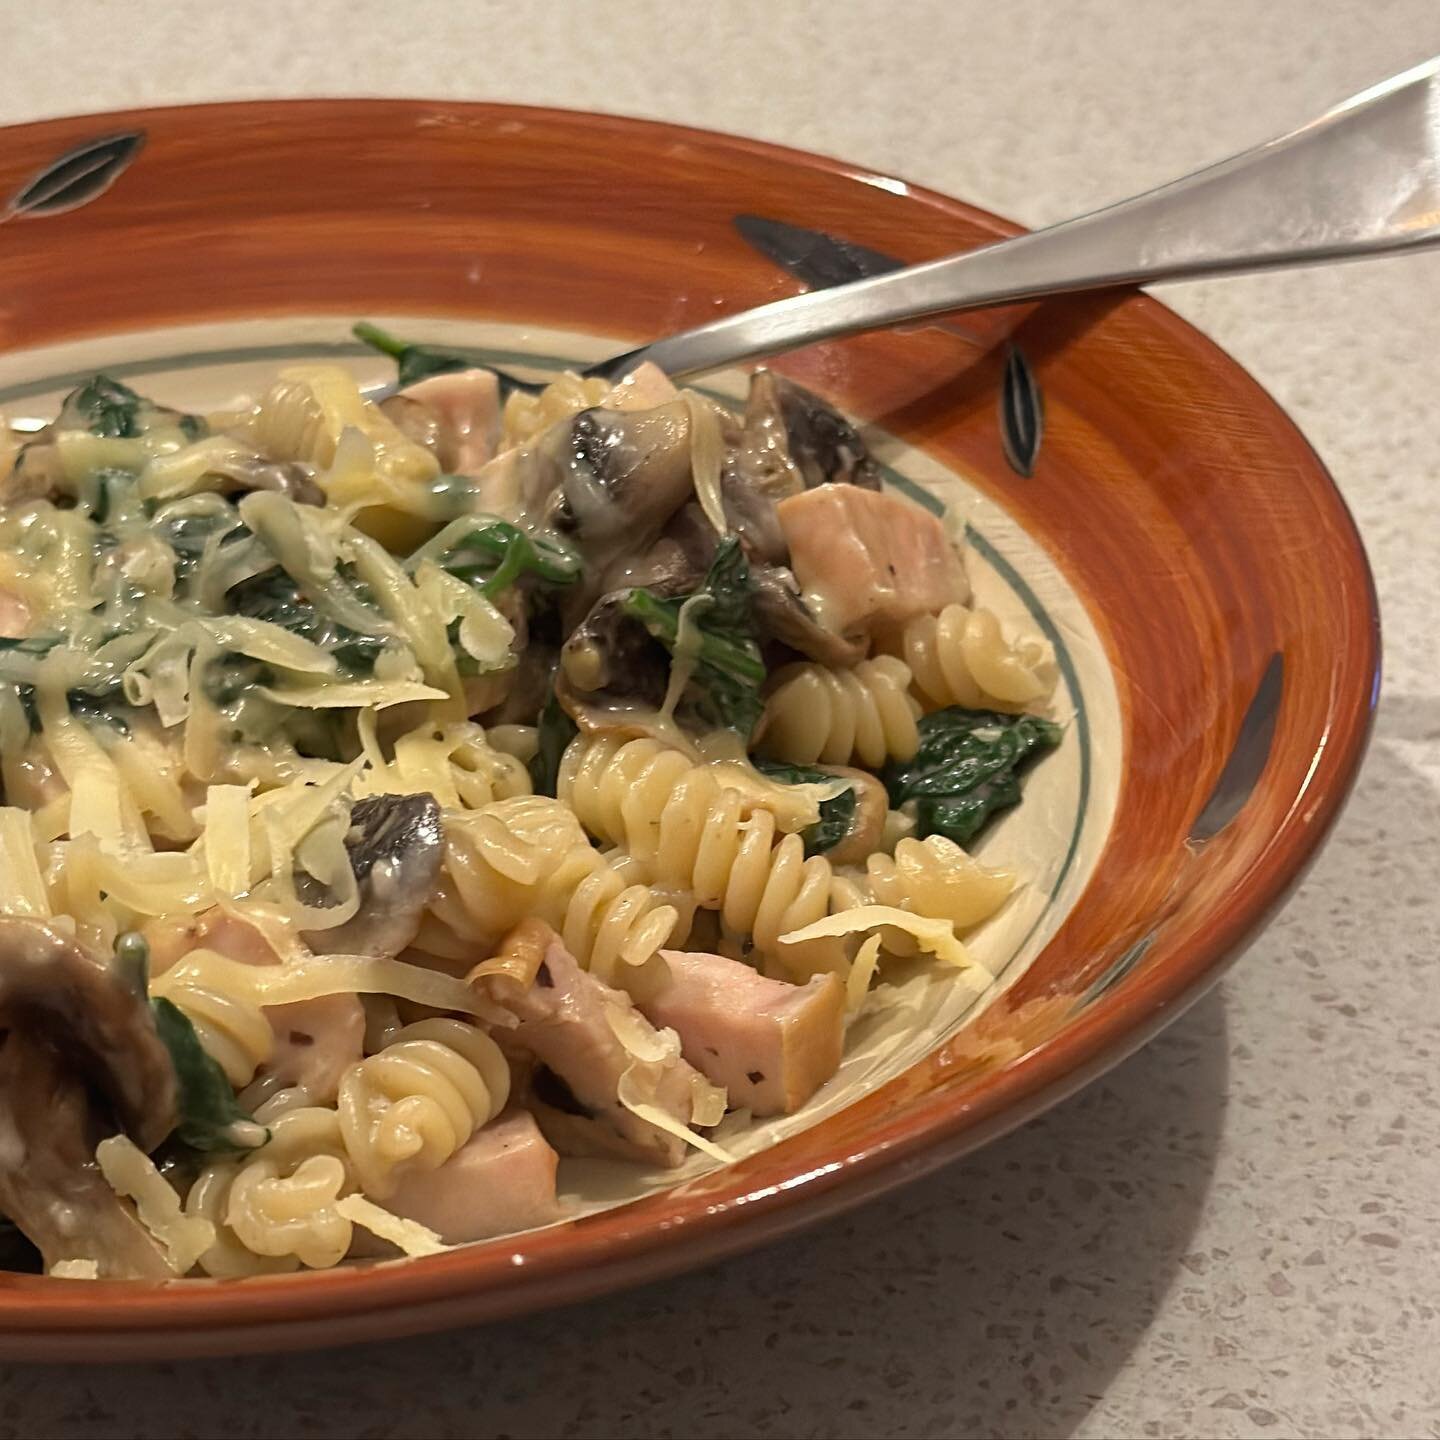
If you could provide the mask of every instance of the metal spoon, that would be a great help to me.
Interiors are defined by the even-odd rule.
[[[689,376],[831,338],[935,315],[1083,290],[1332,262],[1418,248],[1440,242],[1440,59],[1435,59],[1362,92],[1291,133],[1141,195],[1048,228],[957,255],[786,299],[724,318],[591,365],[584,373],[614,380],[648,359],[674,378]]]

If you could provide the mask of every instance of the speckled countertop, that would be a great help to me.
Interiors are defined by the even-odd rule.
[[[1368,542],[1384,606],[1388,675],[1374,745],[1350,809],[1305,886],[1230,978],[1150,1047],[1066,1105],[967,1161],[831,1224],[717,1269],[512,1325],[333,1353],[115,1369],[43,1367],[0,1370],[0,1437],[67,1436],[1325,1436],[1440,1435],[1440,1157],[1436,1050],[1440,1042],[1440,695],[1433,622],[1440,596],[1440,255],[1290,275],[1168,288],[1164,297],[1238,356],[1294,415],[1336,474]],[[0,122],[125,105],[222,98],[348,93],[507,99],[659,116],[823,150],[961,195],[1034,224],[1156,183],[1304,120],[1330,102],[1440,49],[1436,0],[1060,0],[1022,5],[980,0],[632,0],[624,5],[253,0],[243,6],[103,0],[0,0]]]

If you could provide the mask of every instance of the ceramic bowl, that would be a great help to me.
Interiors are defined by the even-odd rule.
[[[292,1276],[160,1284],[0,1278],[0,1354],[54,1359],[166,1356],[340,1343],[510,1315],[696,1266],[820,1219],[962,1154],[1037,1113],[1131,1052],[1211,985],[1285,899],[1332,826],[1364,751],[1378,679],[1378,619],[1365,555],[1343,502],[1318,459],[1275,402],[1217,348],[1153,299],[1118,291],[817,346],[776,363],[865,423],[891,482],[950,510],[981,592],[1009,619],[1042,631],[1056,650],[1066,742],[985,850],[1026,874],[1025,894],[982,941],[1008,967],[961,1023],[959,999],[921,1005],[904,1033],[871,1032],[842,1076],[800,1120],[756,1135],[732,1166],[692,1171],[555,1227],[427,1258]],[[503,362],[555,368],[796,291],[801,284],[772,257],[841,265],[858,252],[797,239],[790,225],[914,263],[1007,236],[1017,227],[947,197],[824,158],[681,128],[562,112],[428,102],[323,101],[194,107],[52,121],[4,130],[0,167],[0,410],[41,415],[78,375],[104,367],[162,398],[194,405],[234,395],[292,356],[337,355],[380,374],[347,337],[351,320],[369,316],[419,339],[465,338]]]

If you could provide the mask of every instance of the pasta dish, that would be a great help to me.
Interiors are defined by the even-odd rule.
[[[399,367],[389,394],[366,395],[343,366],[286,368],[255,401],[204,416],[171,409],[102,374],[73,391],[43,430],[0,429],[0,1195],[7,1264],[74,1278],[237,1277],[433,1251],[565,1219],[562,1159],[595,1156],[657,1172],[699,1153],[725,1164],[727,1136],[750,1120],[800,1112],[836,1074],[850,1025],[907,972],[975,967],[965,936],[1001,908],[1024,877],[980,864],[966,848],[1020,797],[1028,767],[1059,742],[1049,648],[975,605],[951,530],[884,480],[859,431],[830,405],[777,373],[758,371],[739,412],[643,366],[616,385],[567,373],[541,387],[358,325]]]

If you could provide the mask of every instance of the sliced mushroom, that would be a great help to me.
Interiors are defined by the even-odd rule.
[[[693,493],[690,459],[691,424],[689,406],[682,400],[644,411],[584,410],[565,427],[549,432],[544,443],[564,445],[565,455],[559,488],[551,497],[544,520],[575,543],[586,560],[588,573],[601,574],[623,553],[644,552],[657,537],[667,521]]]
[[[211,471],[225,482],[216,488],[218,494],[231,495],[259,491],[273,491],[286,496],[299,504],[324,506],[325,493],[312,477],[311,467],[295,461],[272,461],[258,456],[241,457],[216,463]]]
[[[750,572],[754,588],[754,608],[757,625],[764,635],[825,665],[848,667],[864,657],[865,645],[863,637],[843,636],[821,625],[805,604],[793,575],[787,568],[755,566]]]
[[[176,1124],[177,1091],[174,1070],[143,997],[65,936],[38,920],[0,919],[0,1208],[40,1250],[47,1266],[68,1258],[95,1258],[103,1275],[115,1277],[165,1277],[171,1273],[163,1251],[106,1182],[93,1162],[97,1142],[119,1126],[146,1152],[158,1145]]]
[[[437,880],[443,849],[439,806],[433,795],[425,794],[375,796],[356,802],[351,812],[351,828],[346,840],[351,866],[360,888],[360,906],[354,917],[335,928],[306,932],[303,938],[316,953],[393,957],[413,941]]]
[[[752,377],[743,423],[731,439],[721,486],[728,527],[740,535],[751,558],[775,565],[788,565],[788,546],[774,507],[783,499],[821,485],[841,482],[878,490],[880,477],[864,443],[854,426],[818,396],[790,381],[763,369]]]
[[[776,500],[800,487],[808,489],[831,483],[846,483],[879,490],[880,476],[862,438],[851,422],[818,396],[803,387],[766,369],[755,373],[747,400],[740,469]]]
[[[517,724],[532,725],[550,693],[558,660],[558,650],[538,642],[532,642],[525,648],[516,667],[505,674],[512,677],[511,686],[501,701],[478,717],[486,727]]]
[[[628,587],[605,594],[563,644],[555,691],[577,722],[583,724],[574,706],[657,706],[663,701],[669,676],[669,659],[665,652],[623,608],[630,591]]]
[[[670,520],[659,538],[646,550],[620,557],[605,573],[601,588],[605,593],[638,585],[650,588],[663,595],[689,594],[699,587],[713,559],[719,537],[698,503],[691,501],[680,508]]]
[[[0,505],[10,506],[29,500],[44,498],[59,493],[63,474],[56,448],[45,435],[46,431],[22,446],[8,473],[0,478]]]

